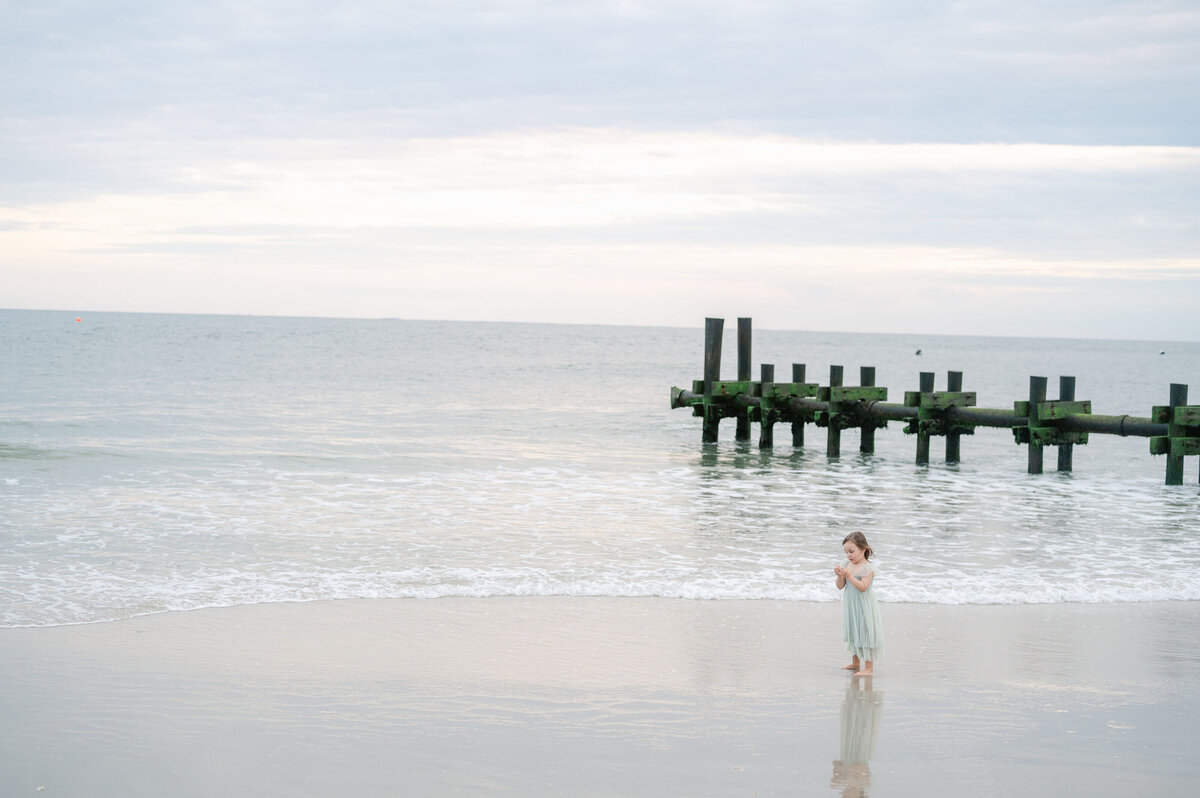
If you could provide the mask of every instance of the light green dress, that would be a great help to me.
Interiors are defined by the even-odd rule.
[[[875,662],[880,660],[883,652],[884,640],[882,623],[873,581],[866,591],[860,591],[848,581],[843,590],[843,637],[850,652],[861,660]],[[869,573],[876,573],[874,566],[865,560],[857,570],[847,561],[844,566],[856,575],[865,577]]]

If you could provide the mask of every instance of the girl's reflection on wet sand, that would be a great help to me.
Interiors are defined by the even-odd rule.
[[[873,678],[854,677],[847,689],[840,713],[840,758],[834,761],[831,785],[835,790],[841,790],[844,798],[866,798],[871,782],[870,763],[877,739],[882,706],[882,694],[873,690]]]

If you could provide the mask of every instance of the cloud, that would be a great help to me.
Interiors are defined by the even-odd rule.
[[[165,163],[157,181],[168,189],[109,192],[57,202],[19,205],[0,210],[0,220],[32,228],[27,235],[43,237],[46,250],[152,250],[155,240],[177,247],[188,242],[244,239],[257,250],[273,244],[251,230],[287,227],[297,236],[375,241],[381,245],[410,243],[438,245],[451,241],[487,244],[524,235],[529,241],[573,235],[581,244],[642,238],[746,242],[767,234],[775,241],[816,244],[873,243],[1007,246],[1018,252],[1034,246],[1061,256],[1092,251],[1099,240],[1109,257],[1190,253],[1198,231],[1200,147],[1081,147],[1029,144],[934,145],[816,142],[779,136],[740,136],[716,133],[635,133],[621,130],[569,129],[469,137],[343,142],[244,142],[236,161],[196,141],[188,164]],[[195,231],[199,222],[220,233]]]
[[[1095,293],[1092,305],[1110,308],[1158,290],[1184,296],[1198,283],[1196,196],[1187,193],[1200,174],[1200,148],[889,144],[809,141],[784,137],[570,129],[456,138],[345,143],[308,142],[245,144],[237,161],[200,147],[192,163],[170,176],[171,191],[118,193],[0,209],[7,271],[23,270],[12,286],[37,305],[64,291],[101,290],[98,274],[106,274],[134,310],[170,305],[181,310],[384,316],[520,319],[536,310],[542,319],[686,324],[698,308],[717,303],[745,302],[765,324],[782,324],[786,307],[814,295],[825,297],[825,309],[808,317],[835,328],[845,323],[838,306],[873,307],[871,319],[856,318],[860,330],[908,324],[942,304],[974,306],[976,328],[985,324],[979,310],[1000,301],[1047,309],[1068,302],[1080,313],[1096,312],[1073,298]],[[1129,187],[1172,185],[1179,189],[1148,197]],[[1176,331],[1184,323],[1159,319],[1155,328]]]
[[[763,2],[744,3],[496,2],[124,2],[93,4],[49,0],[8,10],[4,38],[5,107],[12,119],[74,121],[73,133],[98,133],[152,119],[173,136],[190,130],[221,138],[267,132],[287,138],[363,126],[420,136],[474,134],[511,126],[729,126],[801,136],[898,141],[1050,141],[1063,143],[1188,144],[1199,120],[1193,93],[1200,67],[1191,55],[1200,36],[1200,14],[1186,2],[1005,3]]]
[[[745,2],[345,2],[76,2],[48,0],[8,9],[0,40],[0,162],[0,260],[7,302],[30,306],[523,319],[691,324],[702,307],[735,299],[762,320],[819,295],[826,325],[845,325],[837,305],[874,302],[867,324],[906,325],[948,302],[962,303],[961,323],[992,324],[988,296],[1027,303],[1032,315],[1074,296],[1089,296],[1113,318],[1121,300],[1136,297],[1157,315],[1129,317],[1171,336],[1200,336],[1200,328],[1179,326],[1194,292],[1200,204],[1198,151],[1200,14],[1186,2]]]

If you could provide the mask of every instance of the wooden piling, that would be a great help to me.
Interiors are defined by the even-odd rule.
[[[752,363],[751,357],[752,325],[752,318],[740,317],[738,321],[737,362],[737,381],[751,381]],[[736,415],[735,441],[750,441],[750,422],[747,412],[744,410]]]
[[[861,429],[860,444],[860,452],[866,454],[873,454],[875,449],[875,428],[868,420]],[[875,387],[875,367],[860,367],[860,386],[865,387]]]
[[[804,444],[804,420],[795,421],[791,424],[792,438],[792,446],[798,448],[803,448]],[[792,366],[792,383],[801,384],[805,382],[806,365],[793,363]]]
[[[1184,431],[1175,422],[1173,411],[1175,407],[1187,405],[1188,401],[1188,386],[1184,384],[1178,384],[1172,383],[1170,387],[1170,394],[1169,405],[1171,412],[1168,417],[1168,438],[1183,437]],[[1165,485],[1182,485],[1184,473],[1184,458],[1182,454],[1167,452],[1167,459]]]
[[[916,465],[929,465],[930,435],[926,431],[918,430],[917,434]],[[932,393],[935,388],[935,376],[933,372],[920,372],[919,381],[919,391],[923,394]]]
[[[792,384],[774,383],[774,367],[764,363],[760,382],[750,380],[750,318],[739,318],[739,380],[726,382],[720,379],[724,319],[706,319],[704,379],[693,381],[691,390],[671,387],[671,408],[691,408],[693,415],[703,418],[703,443],[717,442],[719,421],[724,417],[744,418],[747,425],[758,420],[762,425],[760,447],[773,446],[773,425],[782,420],[792,423],[793,446],[804,447],[804,423],[814,422],[827,428],[827,456],[840,457],[840,431],[853,426],[862,430],[862,453],[874,451],[874,429],[892,421],[904,422],[906,432],[917,434],[916,464],[928,466],[930,441],[935,435],[947,436],[947,463],[959,461],[959,436],[973,434],[976,427],[1010,428],[1017,443],[1028,445],[1028,473],[1041,474],[1045,446],[1057,446],[1060,472],[1073,469],[1073,446],[1087,443],[1089,433],[1148,437],[1151,455],[1168,454],[1166,481],[1170,485],[1182,485],[1185,457],[1200,456],[1200,406],[1187,405],[1187,384],[1171,384],[1170,406],[1153,406],[1150,418],[1094,415],[1091,401],[1075,401],[1075,378],[1060,375],[1059,399],[1046,401],[1047,378],[1030,376],[1029,400],[1014,401],[1012,410],[975,407],[975,393],[962,391],[962,372],[948,372],[946,393],[935,392],[933,372],[920,373],[920,391],[906,391],[904,404],[887,404],[887,388],[875,387],[875,369],[862,366],[859,387],[844,387],[842,366],[830,366],[829,388],[806,383],[804,364],[792,364]]]
[[[704,369],[704,386],[702,443],[714,443],[718,442],[719,414],[718,409],[713,402],[713,384],[719,380],[722,350],[722,343],[724,318],[706,318]]]
[[[760,430],[759,449],[773,448],[773,433],[774,419],[771,413],[766,413],[760,419]],[[760,373],[761,391],[763,396],[769,395],[774,381],[774,364],[760,364]]]
[[[837,425],[837,419],[831,415],[827,428],[827,457],[840,457],[840,430]],[[829,387],[843,387],[843,367],[839,365],[831,365]]]
[[[1059,472],[1071,472],[1073,468],[1073,443],[1064,443],[1058,445],[1057,467]],[[1076,381],[1075,376],[1059,376],[1059,401],[1074,401],[1075,397]]]
[[[1030,376],[1028,426],[1031,430],[1036,426],[1037,418],[1037,406],[1046,401],[1048,379],[1044,377]],[[1043,446],[1032,438],[1028,443],[1028,466],[1027,473],[1032,474],[1043,474]]]
[[[960,463],[960,445],[961,433],[952,429],[946,433],[945,458],[946,463]],[[959,371],[947,371],[947,392],[961,392],[963,383],[963,373]]]

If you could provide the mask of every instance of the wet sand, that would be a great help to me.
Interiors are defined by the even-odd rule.
[[[850,677],[840,641],[840,604],[593,598],[493,598],[327,602],[265,605],[158,615],[112,623],[0,632],[0,782],[10,796],[640,795],[927,795],[1118,796],[1188,792],[1200,779],[1193,752],[1200,741],[1200,603],[1184,602],[1107,605],[959,606],[883,605],[889,648],[874,680]]]

